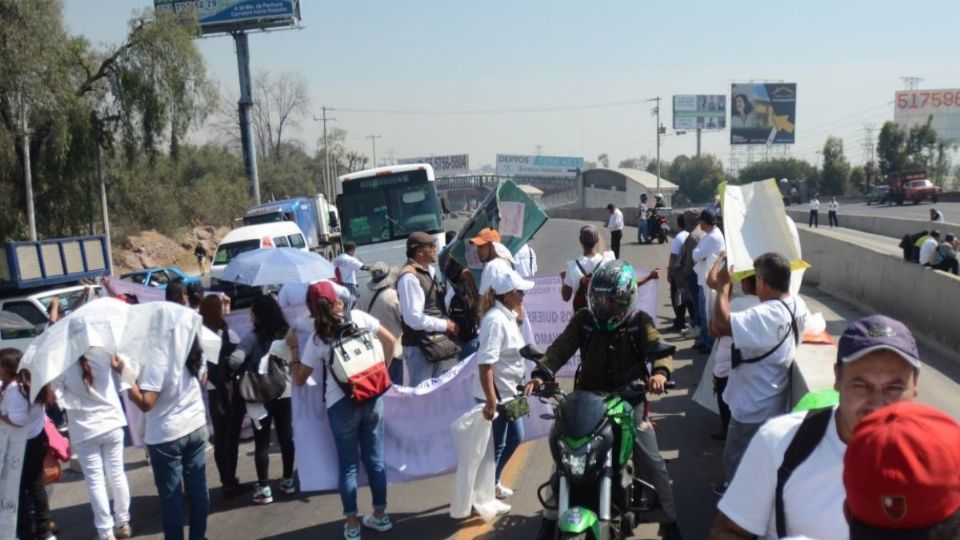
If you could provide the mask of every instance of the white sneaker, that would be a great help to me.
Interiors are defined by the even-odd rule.
[[[699,332],[699,327],[691,325],[682,331],[682,336],[687,337],[691,335],[697,335]]]
[[[493,501],[493,505],[496,510],[496,515],[500,516],[506,514],[510,512],[512,508],[509,504],[503,503],[497,500]]]
[[[498,483],[496,487],[496,493],[495,495],[497,499],[502,500],[506,499],[510,497],[514,494],[513,490]]]

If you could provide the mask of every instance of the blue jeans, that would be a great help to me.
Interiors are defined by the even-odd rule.
[[[148,446],[154,478],[161,504],[161,514],[165,540],[180,540],[184,539],[183,526],[181,485],[187,496],[190,514],[189,519],[189,540],[202,540],[206,537],[207,519],[209,511],[209,499],[206,482],[205,463],[205,452],[207,440],[206,427],[201,427],[188,435],[169,442]]]
[[[519,418],[512,422],[508,422],[504,416],[502,408],[498,406],[498,415],[492,422],[492,433],[494,444],[494,453],[496,465],[495,478],[496,485],[500,483],[501,474],[506,464],[523,441],[525,435],[524,431],[523,418]],[[478,403],[485,403],[485,400],[476,399]]]
[[[458,344],[461,346],[461,351],[458,357],[460,361],[466,358],[477,351],[479,347],[479,341],[478,337],[474,337],[473,339],[467,342]]]
[[[642,218],[638,220],[638,243],[646,243],[650,242],[649,225],[646,219]]]
[[[707,310],[707,300],[705,290],[703,287],[698,287],[698,305],[700,320],[704,323],[699,326],[699,339],[701,344],[708,348],[712,348],[714,338],[709,335],[709,330],[706,323],[707,319],[706,308]]]
[[[359,298],[359,292],[356,284],[352,283],[344,283],[343,286],[350,292],[352,299],[351,305],[345,307],[349,309],[355,309],[356,305]]]
[[[699,327],[701,326],[701,320],[699,302],[699,286],[696,282],[696,276],[693,274],[686,278],[684,286],[685,287],[690,309],[689,309],[692,325]]]
[[[432,362],[428,361],[421,349],[416,346],[403,346],[404,367],[407,372],[409,381],[409,386],[417,386],[422,382],[439,376],[453,367],[459,362],[456,356],[450,359],[439,362]]]
[[[369,480],[374,510],[377,511],[386,509],[387,484],[384,460],[384,438],[383,401],[379,398],[357,405],[348,398],[342,398],[328,409],[329,424],[336,444],[339,463],[339,489],[345,517],[353,517],[358,515],[357,502],[358,448]]]

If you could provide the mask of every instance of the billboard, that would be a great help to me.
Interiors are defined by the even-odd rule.
[[[730,112],[730,143],[735,145],[742,144],[793,144],[795,140],[796,106],[796,83],[746,83],[748,84],[732,84]]]
[[[529,155],[497,154],[496,170],[498,175],[523,176],[568,177],[574,177],[583,166],[584,161],[582,157],[573,157]]]
[[[896,92],[894,121],[902,128],[908,129],[915,126],[925,124],[932,116],[932,126],[937,133],[938,139],[950,143],[960,143],[960,89],[942,89],[940,90],[908,90]]]
[[[469,172],[469,160],[467,154],[424,157],[404,158],[397,161],[398,164],[404,164],[427,163],[432,166],[436,175],[439,176],[455,174],[460,174]]]
[[[159,11],[184,12],[192,11],[196,13],[202,33],[207,34],[252,29],[260,29],[294,25],[300,18],[299,0],[154,0],[155,9]]]
[[[724,129],[726,125],[726,95],[674,95],[673,100],[673,129],[677,130],[698,129]]]

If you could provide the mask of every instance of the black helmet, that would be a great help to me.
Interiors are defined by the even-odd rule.
[[[610,330],[616,329],[636,310],[638,285],[635,272],[631,264],[618,260],[614,260],[602,264],[592,275],[588,291],[588,305],[597,322],[599,328]]]

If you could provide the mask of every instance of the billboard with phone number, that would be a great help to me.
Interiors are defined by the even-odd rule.
[[[179,12],[195,12],[202,32],[206,34],[251,29],[269,28],[294,25],[300,18],[299,0],[154,0],[155,9],[159,11]]]
[[[397,164],[407,164],[426,163],[431,165],[434,171],[437,176],[466,173],[469,171],[469,158],[467,154],[459,154],[457,155],[450,155],[423,157],[405,158],[397,160]]]
[[[901,128],[908,130],[915,126],[922,125],[932,118],[932,127],[937,132],[938,140],[950,143],[960,143],[960,89],[941,89],[939,90],[908,90],[896,92],[894,120]]]
[[[734,145],[749,144],[793,144],[795,140],[797,84],[793,83],[748,83],[744,84],[733,84],[731,94],[730,143]]]

